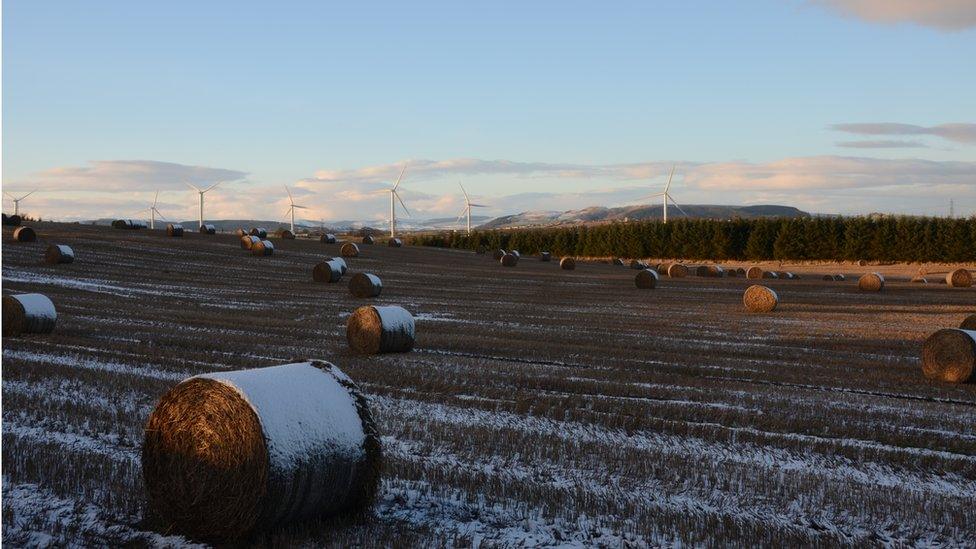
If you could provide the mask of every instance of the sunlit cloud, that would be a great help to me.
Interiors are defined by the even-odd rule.
[[[927,145],[919,141],[885,140],[860,140],[858,141],[848,141],[835,143],[836,146],[846,148],[871,149],[902,148],[928,148]]]
[[[874,23],[889,24],[910,23],[945,31],[957,31],[976,26],[976,3],[971,0],[810,0],[814,4],[821,5],[847,16]]]

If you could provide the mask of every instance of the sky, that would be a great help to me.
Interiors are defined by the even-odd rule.
[[[644,196],[661,191],[671,167],[676,166],[672,195],[683,204],[784,204],[816,213],[947,215],[951,199],[957,215],[976,215],[976,2],[969,0],[826,0],[641,2],[149,2],[4,0],[2,7],[2,187],[14,197],[38,189],[20,205],[25,212],[48,219],[75,220],[141,216],[159,190],[159,209],[167,219],[196,219],[199,198],[187,185],[221,184],[206,195],[206,218],[284,219],[290,187],[302,220],[385,220],[389,215],[388,188],[403,166],[402,196],[414,218],[455,217],[463,207],[460,182],[487,215],[645,203]],[[14,208],[5,194],[4,212]]]

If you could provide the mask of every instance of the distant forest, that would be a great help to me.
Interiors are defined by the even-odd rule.
[[[516,249],[523,253],[551,252],[556,255],[639,258],[680,258],[692,260],[853,260],[915,262],[957,262],[976,261],[976,217],[960,219],[896,216],[867,217],[767,218],[731,220],[673,220],[666,224],[656,221],[631,222],[571,227],[473,231],[470,236],[459,232],[418,235],[409,239],[413,244],[468,249]]]

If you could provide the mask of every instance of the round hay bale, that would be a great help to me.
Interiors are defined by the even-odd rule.
[[[741,276],[746,276],[747,270],[741,267],[735,269],[738,275]]]
[[[261,241],[260,237],[249,235],[241,237],[240,242],[242,249],[249,250],[253,248],[253,245]]]
[[[388,247],[393,247],[398,248],[402,247],[403,244],[401,239],[397,238],[392,238],[387,241]]]
[[[362,244],[367,245],[371,245],[375,243],[375,239],[370,235],[367,235],[362,238]]]
[[[946,283],[949,287],[964,288],[968,288],[972,286],[973,282],[973,278],[971,273],[968,269],[956,269],[950,272],[946,276]]]
[[[765,286],[759,285],[752,285],[743,293],[743,303],[747,311],[757,313],[770,312],[774,310],[778,304],[778,297],[775,291]]]
[[[836,281],[845,281],[846,279],[845,275],[843,274],[836,274],[835,273],[834,278]]]
[[[565,257],[560,260],[559,266],[563,270],[574,270],[576,266],[575,258],[569,257]]]
[[[540,261],[545,262],[550,262],[551,260],[551,253],[547,251],[543,251],[540,255]]]
[[[834,275],[828,274],[826,274],[821,278],[825,281],[835,281],[835,279]]]
[[[72,263],[74,259],[73,249],[66,245],[49,245],[45,254],[45,263],[53,265],[58,264],[65,264]]]
[[[884,287],[885,279],[880,273],[866,273],[859,278],[858,283],[858,288],[862,291],[873,291],[871,292],[881,291]]]
[[[31,227],[21,226],[14,230],[13,235],[14,240],[18,242],[35,242],[37,238],[36,233]]]
[[[667,271],[669,267],[669,265],[664,263],[658,263],[654,268],[655,271],[660,275],[667,275]]]
[[[721,267],[717,265],[711,265],[707,267],[708,271],[708,276],[718,278],[725,276],[725,270]]]
[[[761,278],[766,279],[777,279],[780,277],[779,276],[776,272],[772,271],[763,271]]]
[[[380,278],[373,274],[360,272],[351,277],[348,285],[350,293],[355,297],[362,298],[378,297],[382,290],[382,283]]]
[[[667,273],[670,278],[680,278],[684,277],[688,275],[689,271],[688,267],[679,263],[675,263],[668,267]]]
[[[274,245],[271,241],[267,240],[259,240],[253,244],[250,250],[251,250],[252,255],[259,256],[269,256],[273,255],[275,249]]]
[[[250,234],[247,228],[238,228],[235,232],[236,236],[240,238],[246,236]]]
[[[729,278],[734,278],[739,276],[738,270],[734,268],[731,268],[726,271],[726,276],[731,277]]]
[[[776,274],[778,274],[780,278],[782,278],[790,280],[794,280],[798,278],[799,277],[795,274],[791,272],[780,272]]]
[[[697,267],[695,271],[696,276],[701,277],[709,277],[710,275],[709,271],[708,266],[703,265],[698,267]]]
[[[19,294],[2,297],[2,333],[4,337],[25,334],[45,334],[53,332],[56,324],[57,314],[53,302],[47,297],[41,294]]]
[[[915,275],[910,281],[910,283],[926,284],[928,283],[927,279],[923,276],[919,275]]]
[[[126,230],[134,228],[133,227],[132,221],[128,219],[117,219],[112,222],[112,227],[115,229],[122,229]]]
[[[320,237],[320,242],[327,244],[333,244],[337,243],[337,239],[335,235],[333,234],[325,234]]]
[[[658,281],[658,276],[657,272],[651,269],[645,269],[638,272],[635,277],[635,284],[638,289],[654,289]]]
[[[521,256],[519,251],[514,249],[508,252],[513,255],[520,259]]]
[[[295,234],[291,231],[287,229],[280,229],[276,234],[277,237],[281,239],[287,239],[291,240],[296,238]]]
[[[341,246],[340,251],[340,255],[343,257],[358,257],[359,253],[359,247],[354,243],[350,242],[346,242]]]
[[[633,261],[632,259],[629,265],[631,269],[638,270],[646,269],[648,267],[644,263],[638,260],[634,259]]]
[[[256,236],[262,240],[266,239],[268,234],[265,228],[256,227],[251,229],[249,234],[252,236]]]
[[[350,347],[353,351],[364,354],[369,354],[410,351],[414,345],[415,335],[415,322],[410,313],[400,306],[365,306],[357,309],[349,318],[347,325],[347,339]]]
[[[976,330],[976,314],[971,314],[964,319],[958,328],[965,330],[969,330],[971,331]]]
[[[957,329],[940,329],[933,334],[923,343],[922,356],[922,367],[923,373],[927,378],[945,382],[962,383],[974,380],[974,370],[976,370],[976,331]]]
[[[519,258],[515,254],[507,253],[501,257],[500,262],[502,266],[509,267],[514,267],[517,265]]]
[[[20,226],[22,222],[21,216],[14,214],[16,215],[11,215],[7,217],[7,221],[6,224],[12,226]]]
[[[508,253],[503,249],[498,249],[493,252],[493,259],[497,261],[501,260],[502,257]]]
[[[762,279],[764,274],[764,270],[760,267],[756,266],[751,266],[746,272],[746,279]]]
[[[322,261],[314,266],[312,274],[314,282],[321,283],[334,283],[339,282],[343,274],[342,266],[338,262],[332,261]]]
[[[324,261],[330,261],[335,262],[339,264],[341,268],[342,274],[345,275],[348,269],[345,260],[341,257],[331,257],[333,258],[328,258]]]
[[[625,264],[623,259],[619,258],[615,258],[612,263],[613,265],[618,266],[624,266]]]
[[[862,259],[863,260],[859,260],[856,262],[857,266],[862,266],[862,267],[867,265],[867,263],[866,261]]]
[[[184,233],[184,229],[182,225],[178,224],[167,224],[166,228],[166,232],[167,236],[172,237],[182,237]],[[240,228],[237,232],[243,232]],[[243,237],[243,233],[241,236]]]
[[[256,531],[283,524],[360,511],[370,506],[377,490],[382,460],[380,440],[366,398],[352,381],[335,366],[322,360],[261,368],[205,374],[186,379],[164,394],[147,421],[142,454],[142,470],[150,509],[166,523],[164,527],[197,539],[229,541],[241,539]]]
[[[212,235],[216,233],[216,229],[214,225],[210,224],[204,224],[199,228],[199,232],[202,234]]]

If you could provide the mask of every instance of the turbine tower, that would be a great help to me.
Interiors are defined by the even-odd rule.
[[[199,195],[199,203],[200,207],[199,214],[199,225],[201,229],[204,225],[204,194],[214,188],[218,186],[221,182],[218,182],[203,190],[198,187],[189,183],[185,184],[190,187],[196,191]]]
[[[398,201],[403,208],[406,214],[410,217],[410,213],[397,191],[399,185],[406,167],[406,165],[404,165],[394,185],[391,189],[381,190],[376,192],[376,194],[390,192],[390,234],[391,238],[396,238],[396,202]]]
[[[295,204],[292,196],[288,187],[284,185],[287,194],[288,194],[290,205],[286,211],[286,215],[290,215],[290,219],[291,233],[295,235],[295,209],[307,209],[307,207]]]
[[[466,192],[463,186],[459,181],[459,186],[461,189],[465,199],[465,206],[461,213],[458,217],[457,221],[460,222],[462,217],[466,215],[467,219],[467,234],[470,235],[471,233],[471,207],[488,207],[485,205],[471,203],[469,197]]]
[[[26,198],[32,194],[36,192],[36,189],[18,198],[15,197],[9,193],[5,191],[3,192],[13,201],[15,208],[14,215],[19,215],[19,203]]]
[[[157,190],[155,194],[154,200],[152,204],[148,210],[150,214],[150,230],[154,229],[155,217],[158,214],[161,219],[165,220],[165,218],[157,208],[158,196],[159,191]]]
[[[668,201],[670,200],[673,205],[684,215],[688,218],[688,214],[680,207],[669,193],[672,180],[675,169],[675,165],[672,165],[665,190],[661,193],[657,193],[643,197],[642,199],[649,198],[662,197],[663,205],[663,222],[666,224],[668,220]]]

